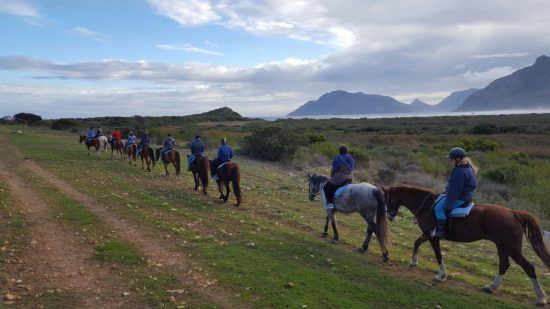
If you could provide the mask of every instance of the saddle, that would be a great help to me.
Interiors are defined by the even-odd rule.
[[[217,168],[218,171],[221,171],[222,168],[230,162],[231,161],[226,161],[228,162],[225,162],[219,165]]]
[[[475,204],[471,201],[466,201],[462,204],[457,207],[446,213],[448,218],[446,222],[447,228],[447,239],[452,241],[453,237],[453,225],[458,224],[463,224],[461,219],[465,219],[470,213],[473,208],[474,208]],[[434,206],[445,196],[443,195],[439,195],[434,204]]]

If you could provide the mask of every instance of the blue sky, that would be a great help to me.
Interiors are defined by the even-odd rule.
[[[262,116],[284,115],[298,106],[327,92],[338,89],[390,95],[405,102],[418,98],[435,104],[451,92],[472,87],[483,87],[491,81],[532,63],[536,57],[547,52],[550,46],[549,38],[539,35],[550,26],[550,10],[544,1],[533,0],[515,4],[509,1],[490,0],[486,1],[430,0],[384,2],[367,0],[322,1],[318,0],[275,1],[269,0],[147,0],[119,1],[45,0],[0,0],[0,114],[11,114],[21,111],[37,112],[46,117],[117,115],[180,115],[204,111],[221,106],[229,106],[245,115]]]

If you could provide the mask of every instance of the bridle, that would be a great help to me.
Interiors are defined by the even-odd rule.
[[[426,196],[423,200],[420,206],[416,211],[417,212],[413,214],[416,216],[419,215],[421,211],[424,207],[426,204],[426,203],[431,196],[431,193],[428,192]],[[390,210],[390,207],[387,207],[387,200],[385,197],[386,208],[389,210],[385,211],[391,216],[389,217],[395,217],[402,214],[402,213],[397,210],[393,211]]]
[[[426,196],[420,206],[417,210],[415,216],[420,214],[421,211],[425,205],[427,201],[431,196],[432,194],[428,192]]]

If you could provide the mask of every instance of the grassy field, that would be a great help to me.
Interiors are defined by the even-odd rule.
[[[448,282],[440,284],[431,281],[437,269],[431,249],[425,245],[421,250],[419,267],[412,269],[407,267],[413,242],[420,232],[408,212],[399,221],[390,223],[390,262],[383,263],[375,239],[367,255],[356,252],[364,237],[366,226],[359,215],[339,216],[342,243],[334,246],[320,236],[324,215],[320,202],[310,203],[307,199],[306,181],[301,167],[293,164],[265,163],[240,157],[236,160],[242,168],[245,203],[241,209],[217,202],[215,189],[211,186],[209,197],[193,191],[191,174],[183,173],[180,179],[163,176],[163,167],[157,166],[151,174],[104,156],[88,156],[73,134],[25,128],[23,134],[10,134],[11,127],[0,127],[1,160],[10,172],[24,180],[50,207],[51,219],[68,233],[77,233],[86,240],[82,244],[95,252],[92,259],[117,277],[113,285],[124,284],[129,293],[127,306],[172,307],[268,307],[315,308],[324,307],[361,308],[402,307],[427,308],[486,307],[513,308],[534,304],[530,281],[514,263],[506,275],[501,292],[496,295],[483,294],[479,289],[497,273],[496,248],[489,242],[466,244],[443,243],[444,256],[450,276]],[[116,220],[122,220],[137,230],[136,238],[152,238],[168,252],[185,256],[189,264],[188,275],[176,273],[168,267],[159,267],[147,257],[147,253],[97,212],[63,193],[48,180],[39,176],[27,166],[30,160],[79,192],[95,201]],[[378,157],[388,157],[388,146],[394,151],[404,148],[403,144],[428,145],[426,152],[407,153],[406,159],[422,167],[422,172],[438,180],[446,170],[431,162],[439,144],[451,143],[457,136],[444,135],[434,143],[428,135],[415,138],[369,133],[350,137],[350,144],[365,151],[369,158],[363,169],[374,168]],[[8,244],[13,256],[21,255],[27,243],[25,225],[16,208],[9,207],[10,193],[8,188],[0,185],[0,211],[3,218],[9,218],[10,224],[1,226],[2,243]],[[47,300],[19,289],[22,298],[11,305],[23,307],[27,304],[43,303],[53,308],[61,300],[70,305],[80,304],[87,291],[69,291]],[[550,286],[549,274],[529,247],[524,246],[528,259],[535,263],[543,286]],[[228,129],[214,126],[206,129],[212,137],[225,134],[246,136],[241,127]],[[547,159],[530,154],[527,168],[546,173]],[[491,153],[479,152],[475,157],[486,167],[492,162]],[[326,133],[330,144],[343,139],[339,129]],[[324,172],[321,164],[311,164],[307,168]],[[2,294],[16,289],[2,285]],[[207,293],[208,288],[218,292],[216,297]],[[389,160],[378,160],[390,166]],[[365,172],[359,176],[368,178],[369,174]],[[398,173],[405,166],[397,166]],[[505,142],[501,149],[508,150]],[[4,261],[6,253],[0,252]]]

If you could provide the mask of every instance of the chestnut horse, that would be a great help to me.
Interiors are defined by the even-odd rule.
[[[142,147],[141,151],[139,155],[141,159],[142,167],[143,170],[144,168],[144,160],[147,166],[147,171],[151,172],[151,167],[155,167],[155,154],[154,149],[148,146],[142,146]]]
[[[125,141],[123,140],[119,140],[113,141],[111,135],[109,138],[109,142],[111,145],[111,159],[113,159],[114,152],[116,151],[117,157],[118,160],[122,160],[125,158],[125,154],[124,150],[125,146]]]
[[[448,218],[449,225],[448,240],[455,242],[471,242],[484,239],[494,242],[497,248],[499,259],[499,272],[491,284],[486,285],[483,290],[490,293],[497,290],[500,286],[506,272],[510,265],[509,256],[521,267],[531,280],[536,296],[536,305],[543,305],[547,304],[546,295],[537,278],[534,266],[522,255],[522,242],[524,233],[535,252],[546,266],[550,268],[550,255],[544,242],[540,226],[536,217],[527,211],[510,209],[504,206],[487,204],[476,204],[466,218]],[[411,264],[414,267],[417,263],[418,249],[423,242],[430,241],[440,268],[439,274],[433,279],[440,282],[446,280],[446,270],[442,258],[439,239],[430,237],[431,232],[437,224],[434,214],[434,203],[438,194],[427,189],[403,185],[398,185],[383,189],[390,220],[392,220],[397,216],[399,207],[403,206],[410,210],[415,216],[423,234],[415,241]]]
[[[125,147],[125,151],[129,161],[129,164],[132,165],[132,160],[134,165],[137,165],[137,145],[135,144],[131,144],[126,146]]]
[[[100,153],[100,142],[98,138],[92,138],[86,141],[87,137],[86,135],[80,134],[79,139],[79,143],[85,142],[84,143],[87,149],[89,156],[90,154],[90,147],[94,147],[99,157]]]
[[[176,170],[176,176],[180,176],[180,155],[178,151],[174,149],[166,152],[162,155],[161,155],[160,151],[162,150],[162,147],[157,149],[156,148],[155,155],[156,160],[159,160],[162,156],[162,160],[165,168],[166,176],[170,175],[169,174],[167,167],[169,163],[173,164]]]
[[[207,194],[208,183],[209,177],[209,161],[207,156],[196,155],[190,167],[192,173],[194,178],[195,187],[194,190],[198,190],[199,184],[203,186],[202,187],[203,194]]]
[[[228,162],[222,167],[217,170],[218,180],[216,180],[220,194],[219,199],[223,200],[223,202],[227,202],[230,192],[230,182],[231,182],[233,189],[234,194],[237,200],[236,206],[239,206],[243,202],[242,196],[242,192],[240,186],[240,173],[239,164],[232,162]],[[210,165],[210,169],[213,169],[213,161],[209,160]],[[225,187],[227,193],[225,195],[224,193],[222,185]]]

